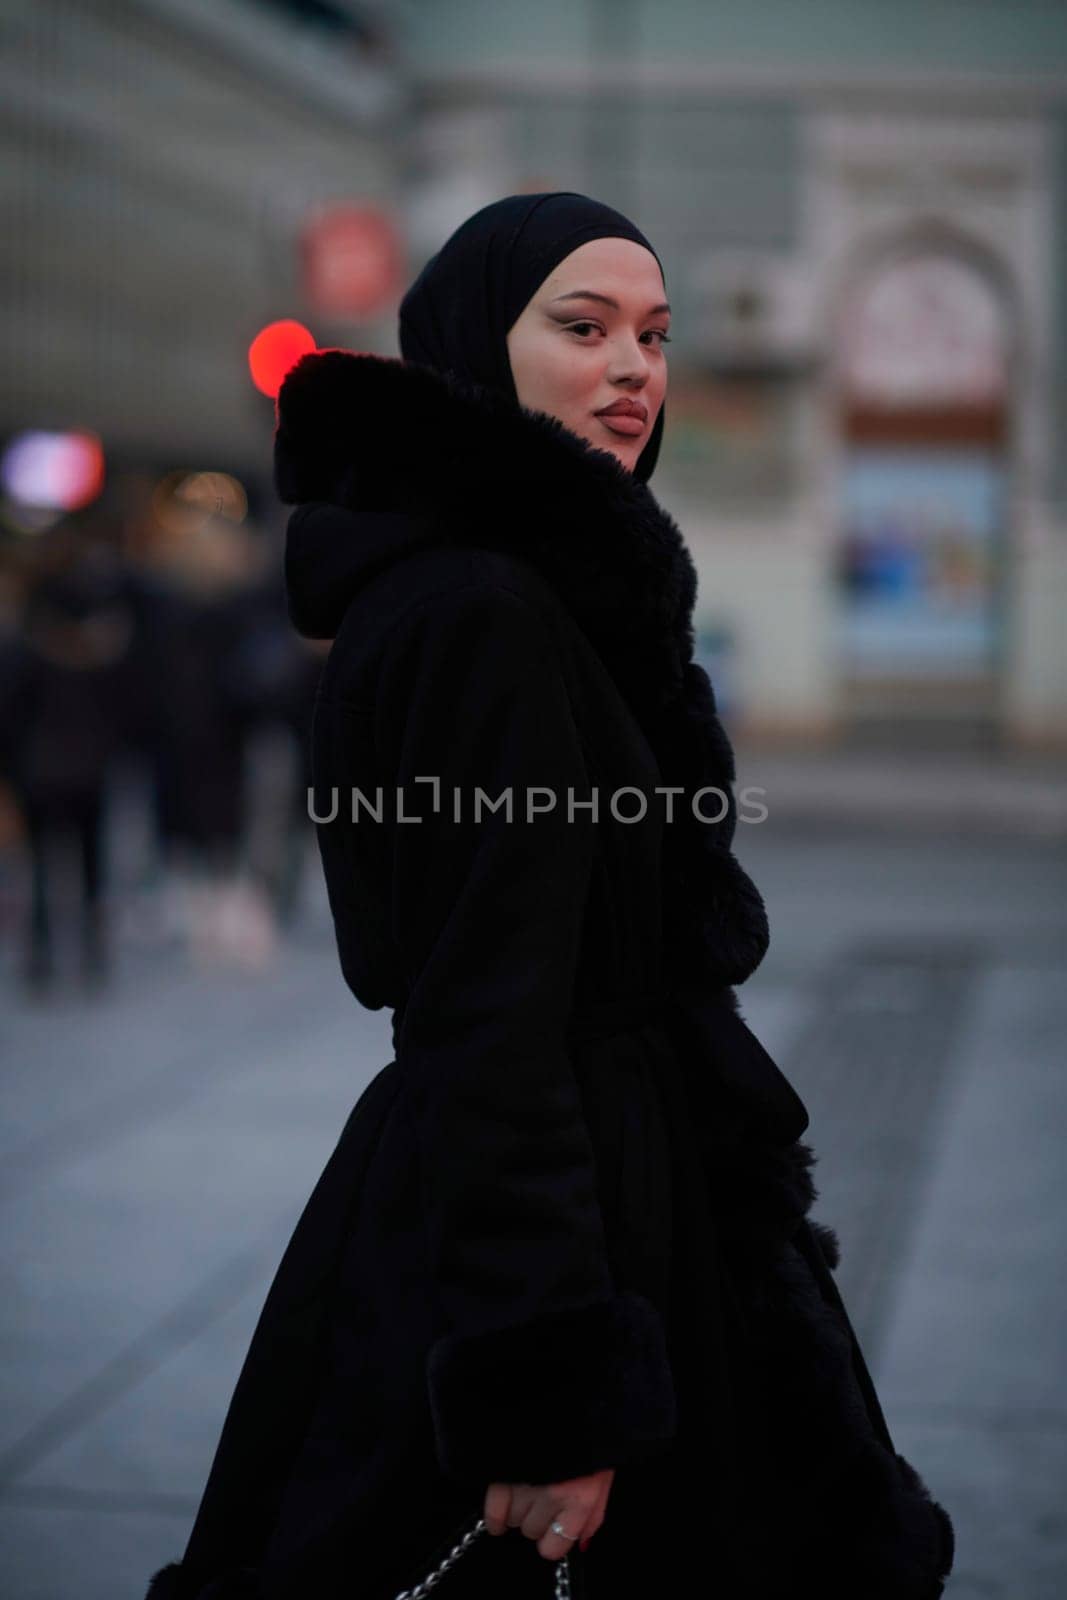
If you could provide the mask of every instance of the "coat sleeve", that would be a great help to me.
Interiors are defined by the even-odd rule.
[[[590,796],[589,781],[553,634],[531,603],[506,587],[485,582],[419,602],[399,623],[382,666],[376,723],[384,772],[395,775],[404,815],[423,820],[392,823],[392,931],[408,972],[409,991],[396,1053],[420,1163],[429,1265],[440,1320],[425,1371],[439,1463],[455,1482],[554,1482],[659,1453],[676,1432],[675,1398],[661,1315],[644,1295],[616,1290],[609,1268],[591,1145],[566,1036],[596,829],[589,808],[567,806]],[[555,796],[554,808],[527,818],[527,787],[537,807]]]

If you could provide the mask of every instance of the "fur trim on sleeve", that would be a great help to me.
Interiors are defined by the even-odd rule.
[[[193,1583],[182,1563],[172,1562],[158,1570],[151,1578],[145,1600],[262,1600],[262,1590],[254,1569],[246,1567],[218,1576],[204,1585]]]
[[[181,1563],[172,1562],[159,1569],[151,1578],[145,1600],[188,1600],[188,1582],[184,1578]]]
[[[549,1313],[526,1323],[442,1338],[430,1349],[428,1383],[439,1460],[445,1473],[458,1483],[505,1482],[551,1483],[655,1455],[670,1442],[677,1428],[676,1400],[661,1316],[648,1299],[632,1290],[611,1300]]]

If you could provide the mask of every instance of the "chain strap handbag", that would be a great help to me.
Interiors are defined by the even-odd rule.
[[[480,1517],[477,1522],[465,1533],[438,1565],[424,1578],[412,1588],[403,1590],[394,1600],[423,1600],[433,1589],[444,1575],[473,1544],[480,1534],[486,1531],[486,1522]],[[555,1600],[571,1600],[572,1591],[571,1586],[570,1552],[555,1562]]]

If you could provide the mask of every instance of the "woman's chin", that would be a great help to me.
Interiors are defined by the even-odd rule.
[[[640,455],[640,448],[614,448],[610,451],[625,469],[632,472]]]
[[[636,441],[634,445],[615,445],[605,442],[603,438],[593,438],[587,434],[582,434],[586,441],[597,449],[613,456],[627,471],[633,471],[644,443],[644,437]]]

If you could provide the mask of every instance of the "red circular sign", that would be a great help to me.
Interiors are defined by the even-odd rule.
[[[388,305],[399,292],[403,270],[403,254],[397,229],[390,215],[378,208],[343,206],[318,214],[306,227],[301,241],[305,292],[311,306],[320,312],[356,316],[371,316]]]

